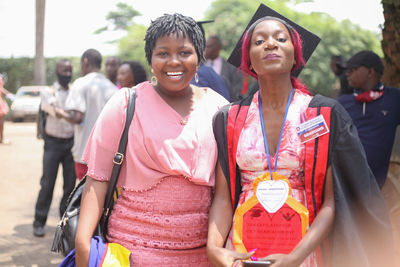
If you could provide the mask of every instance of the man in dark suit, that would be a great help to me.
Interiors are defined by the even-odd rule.
[[[219,55],[222,45],[221,39],[218,36],[214,35],[208,38],[206,42],[205,56],[206,60],[205,64],[213,68],[215,72],[221,76],[224,80],[227,87],[228,87],[231,101],[239,100],[243,86],[244,77],[240,70],[239,70],[234,66],[229,63]]]

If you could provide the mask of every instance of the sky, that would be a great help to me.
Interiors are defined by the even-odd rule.
[[[116,3],[121,2],[127,3],[143,15],[133,20],[139,24],[149,25],[150,21],[165,13],[172,13],[176,12],[193,17],[196,21],[204,18],[204,13],[214,0],[75,0],[46,0],[44,53],[46,57],[67,56],[80,56],[87,48],[94,48],[98,50],[104,55],[114,55],[117,51],[117,46],[108,42],[123,37],[121,32],[108,32],[97,35],[92,33],[107,24],[106,17],[109,11],[116,10]],[[0,58],[19,57],[24,56],[33,57],[35,52],[35,0],[0,0],[0,54]],[[365,29],[380,33],[379,25],[384,23],[383,12],[380,0],[315,0],[314,3],[305,3],[294,6],[295,10],[307,13],[311,11],[325,12],[340,21],[347,19]]]

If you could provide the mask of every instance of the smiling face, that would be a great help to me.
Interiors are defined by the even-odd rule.
[[[157,78],[158,82],[158,89],[168,94],[178,94],[184,91],[188,88],[193,77],[197,69],[198,63],[199,63],[197,54],[194,46],[190,39],[181,35],[178,38],[176,34],[169,35],[160,37],[156,42],[152,53],[151,62],[151,66],[154,74]]]
[[[250,41],[250,48],[249,53],[251,65],[258,76],[287,73],[289,76],[295,62],[294,55],[294,47],[287,29],[281,22],[274,20],[266,20],[259,23],[255,28]]]

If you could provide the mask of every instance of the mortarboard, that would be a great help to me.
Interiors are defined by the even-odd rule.
[[[197,21],[197,23],[201,30],[205,38],[205,32],[203,27],[203,23],[204,24],[210,23],[215,21],[213,20],[207,20],[203,21]]]
[[[303,57],[306,63],[317,46],[321,39],[316,35],[307,30],[301,26],[295,23],[277,12],[263,4],[260,5],[251,19],[249,23],[246,27],[230,56],[227,61],[237,67],[239,67],[241,63],[241,54],[242,39],[244,35],[247,30],[254,22],[263,17],[267,16],[276,17],[285,21],[297,31],[301,37],[303,44]],[[294,72],[294,76],[298,76],[302,69],[302,66]]]

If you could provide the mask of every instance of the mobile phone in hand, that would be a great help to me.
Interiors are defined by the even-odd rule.
[[[244,267],[268,267],[273,263],[270,261],[243,261],[244,265]]]

